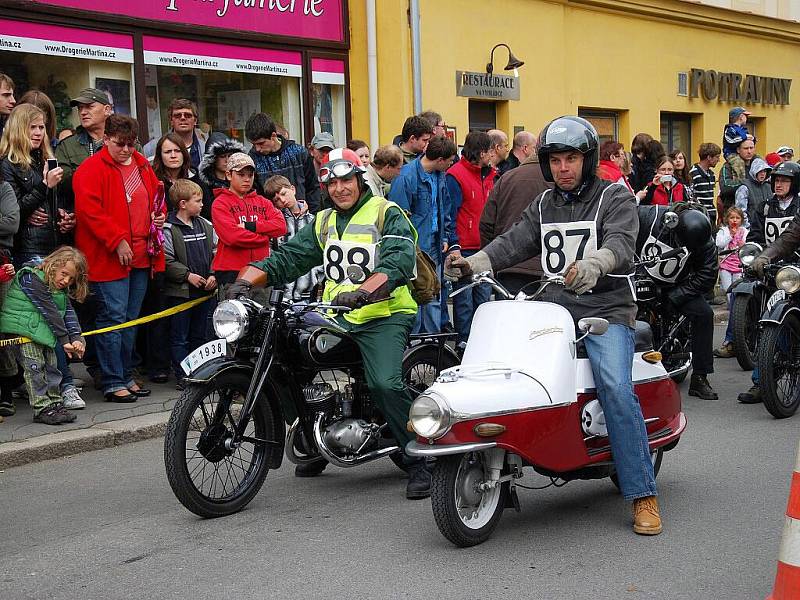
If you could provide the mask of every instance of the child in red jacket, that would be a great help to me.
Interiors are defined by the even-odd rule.
[[[252,189],[255,175],[255,166],[251,157],[243,153],[234,153],[228,159],[226,177],[230,184],[229,189],[221,188],[214,190],[215,200],[212,206],[212,221],[219,239],[216,254],[212,267],[219,285],[224,285],[234,282],[240,269],[251,262],[261,260],[269,255],[270,239],[285,235],[287,230],[285,219],[272,203]]]

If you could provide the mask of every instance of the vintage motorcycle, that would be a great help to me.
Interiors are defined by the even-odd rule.
[[[759,322],[757,365],[759,370],[759,385],[765,408],[776,418],[786,418],[792,416],[800,406],[800,266],[796,264],[788,264],[784,262],[765,266],[765,276],[774,280],[777,290],[767,299],[764,311]]]
[[[514,299],[489,273],[475,274],[472,285],[490,283],[500,300],[481,305],[476,312],[461,365],[443,371],[434,384],[412,403],[409,421],[418,438],[405,446],[408,455],[437,458],[433,471],[431,496],[434,518],[441,533],[455,545],[465,547],[483,543],[492,533],[506,507],[520,508],[515,488],[526,466],[549,478],[552,486],[572,480],[610,478],[617,484],[603,412],[597,397],[591,368],[581,340],[588,335],[603,335],[609,323],[601,318],[585,318],[578,321],[579,338],[571,314],[561,305],[536,300],[548,285],[564,285],[561,276],[543,280],[538,290],[529,297],[522,292]],[[654,348],[650,325],[637,321],[632,376],[646,424],[654,470],[658,473],[664,452],[676,446],[686,426],[679,391]]]
[[[193,351],[182,365],[187,373],[187,385],[170,416],[165,435],[164,456],[168,480],[178,500],[191,512],[207,518],[229,515],[245,507],[259,491],[269,470],[280,468],[283,455],[296,465],[320,464],[320,457],[338,467],[352,467],[387,456],[403,469],[402,451],[390,434],[383,417],[369,396],[360,349],[344,330],[321,312],[344,312],[350,309],[320,303],[294,304],[284,299],[284,291],[273,290],[265,306],[247,298],[220,302],[213,315],[213,326],[219,338]],[[441,370],[458,364],[458,357],[446,343],[451,334],[412,336],[403,361],[403,379],[414,397],[432,383]],[[286,431],[284,416],[285,406],[292,406],[298,416]]]

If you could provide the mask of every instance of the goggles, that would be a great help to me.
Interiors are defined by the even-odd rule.
[[[326,184],[335,179],[347,179],[362,171],[361,167],[351,161],[343,160],[329,163],[321,168],[319,172],[319,179],[321,183]]]

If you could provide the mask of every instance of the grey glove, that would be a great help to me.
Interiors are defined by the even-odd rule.
[[[475,273],[492,272],[491,263],[487,254],[483,251],[480,251],[470,257],[464,257],[459,254],[450,254],[445,258],[444,272],[445,278],[451,281],[456,281],[471,276]]]
[[[765,266],[769,264],[769,259],[763,256],[757,256],[753,261],[750,266],[750,268],[759,278],[763,278],[764,274],[764,270]]]
[[[607,249],[603,248],[581,260],[576,261],[566,270],[566,288],[573,291],[577,294],[583,294],[593,289],[599,279],[604,275],[613,270],[616,260],[612,251]]]

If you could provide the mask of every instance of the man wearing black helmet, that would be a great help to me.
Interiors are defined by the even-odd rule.
[[[787,256],[797,249],[799,239],[797,215],[800,214],[800,164],[793,162],[784,162],[776,165],[771,178],[773,196],[754,213],[747,240],[767,247],[765,251],[751,263],[751,268],[759,277],[763,277],[764,266],[775,259]],[[738,402],[745,404],[754,404],[762,401],[759,383],[759,371],[757,365],[751,376],[753,384],[749,390],[738,395]],[[794,233],[790,232],[791,227]]]
[[[601,180],[595,176],[598,160],[598,136],[592,125],[579,117],[566,116],[556,119],[546,126],[540,135],[538,155],[544,179],[555,183],[555,189],[542,192],[523,213],[516,225],[490,243],[481,251],[467,258],[450,255],[446,262],[446,274],[456,278],[487,270],[498,272],[540,253],[544,275],[565,275],[566,289],[549,288],[542,298],[565,306],[576,321],[585,316],[603,317],[611,323],[605,335],[586,337],[585,344],[608,427],[611,448],[623,496],[633,503],[635,533],[655,536],[662,530],[646,428],[639,405],[633,393],[631,377],[636,309],[629,277],[638,227],[635,198],[625,186]]]

